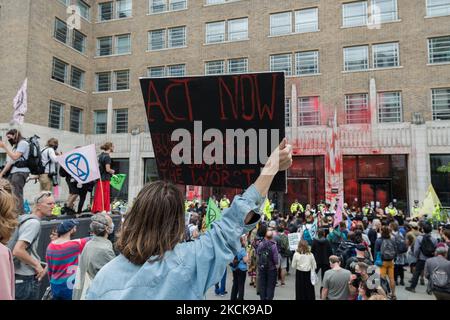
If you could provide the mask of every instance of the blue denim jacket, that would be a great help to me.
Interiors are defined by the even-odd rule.
[[[264,200],[252,184],[242,196],[236,196],[230,208],[224,210],[221,220],[213,223],[211,229],[196,241],[180,243],[171,251],[166,252],[163,260],[157,262],[140,265],[135,265],[121,254],[103,267],[96,275],[87,294],[86,299],[91,300],[132,300],[136,299],[143,300],[147,299],[168,300],[193,300],[204,299],[207,290],[216,283],[220,282],[226,267],[230,263],[241,248],[240,236],[254,228],[259,220],[259,210]],[[244,219],[250,211],[254,211],[256,215],[249,225],[245,225]]]

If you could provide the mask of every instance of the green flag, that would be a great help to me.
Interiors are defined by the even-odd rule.
[[[113,175],[111,178],[110,185],[111,187],[119,191],[122,189],[123,185],[124,182],[126,178],[126,174],[116,174],[118,175]]]
[[[207,230],[209,230],[212,223],[213,222],[219,220],[221,217],[221,211],[214,201],[210,198],[208,202],[208,204],[206,214],[206,226]]]

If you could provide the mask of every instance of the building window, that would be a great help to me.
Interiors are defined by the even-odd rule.
[[[215,61],[209,61],[205,63],[205,74],[207,75],[211,75],[224,74],[225,72],[225,61],[223,60],[219,60]]]
[[[186,27],[182,26],[184,27],[180,27],[170,28],[168,30],[168,48],[173,48],[182,47],[186,45]]]
[[[285,125],[286,127],[290,127],[291,125],[291,98],[285,98]]]
[[[165,47],[165,29],[160,29],[162,30],[154,30],[149,32],[149,49],[151,50],[155,50],[164,49]]]
[[[78,30],[74,29],[71,34],[68,30],[67,24],[61,20],[55,17],[55,23],[54,38],[59,41],[70,46],[81,53],[85,53],[86,41],[86,36]]]
[[[85,18],[87,20],[91,19],[90,18],[90,6],[88,4],[81,0],[78,0],[78,5],[80,12],[81,17]]]
[[[97,90],[98,92],[102,92],[111,91],[112,86],[110,85],[112,84],[111,79],[111,72],[100,72],[102,73],[97,73]]]
[[[123,70],[119,71],[115,71],[114,73],[115,83],[115,90],[128,90],[129,88],[129,70]]]
[[[113,50],[112,45],[112,36],[107,36],[109,37],[105,37],[97,38],[97,55],[100,56],[105,56],[112,55]]]
[[[402,109],[401,96],[400,92],[384,92],[382,93],[378,93],[377,102],[378,100],[378,120],[380,123],[393,122],[402,122]]]
[[[57,18],[55,20],[55,27],[54,38],[64,43],[67,43],[68,37],[68,31],[66,23],[61,20]]]
[[[70,116],[70,130],[71,132],[80,133],[82,132],[82,109],[72,106],[71,105]]]
[[[397,0],[370,0],[368,1],[363,1],[348,3],[342,5],[343,19],[343,27],[349,27],[363,26],[394,21],[398,20],[398,13]]]
[[[187,0],[149,0],[150,7],[149,9],[150,13],[160,13],[169,11],[173,11],[182,10],[187,8]]]
[[[71,76],[70,85],[81,90],[85,89],[84,88],[84,82],[85,72],[82,70],[78,68],[72,66],[71,69]]]
[[[298,100],[298,126],[319,125],[320,123],[320,117],[319,106],[318,102],[319,98],[317,97],[299,97]]]
[[[237,19],[229,20],[228,23],[228,41],[236,41],[248,39],[248,18],[240,18],[242,19]]]
[[[148,77],[156,78],[157,77],[164,77],[165,75],[165,67],[163,66],[158,66],[156,67],[152,67],[148,68],[148,73],[147,71]]]
[[[124,54],[131,53],[131,35],[129,34],[125,34],[123,35],[119,35],[115,37],[116,41],[115,46],[115,54]]]
[[[296,75],[303,75],[318,74],[319,72],[319,52],[317,51],[308,51],[306,52],[297,52],[296,55]]]
[[[73,48],[81,53],[83,53],[85,52],[86,40],[86,36],[77,30],[75,28],[73,31],[73,35],[72,46]]]
[[[450,88],[443,88],[439,89],[432,89],[432,104],[433,120],[450,120]]]
[[[344,48],[344,71],[349,71],[368,70],[368,46],[358,46],[356,47],[352,47]]]
[[[68,5],[70,1],[71,0],[59,0],[59,2],[66,6],[68,6]]]
[[[450,15],[450,0],[425,0],[427,1],[426,6],[427,4],[427,16],[443,16]]]
[[[270,35],[273,36],[290,34],[292,31],[292,19],[291,12],[284,12],[282,13],[271,14],[270,17]]]
[[[67,79],[67,76],[68,64],[56,58],[53,58],[52,78],[53,79],[60,82],[65,83]]]
[[[274,72],[279,71],[283,71],[289,77],[292,73],[292,54],[280,54],[276,55],[271,55],[270,58],[270,71]]]
[[[186,29],[185,25],[180,27],[172,27],[174,28],[155,30],[149,31],[149,50],[158,50],[165,49],[167,44],[167,48],[171,48],[184,47],[186,44]],[[168,39],[166,39],[166,34],[168,35]]]
[[[345,96],[345,104],[346,116],[347,124],[362,124],[370,122],[369,110],[368,105],[368,94],[352,94]]]
[[[206,0],[206,4],[208,5],[217,4],[222,4],[227,2],[231,2],[238,1],[240,0]]]
[[[239,58],[235,59],[232,59],[228,60],[228,72],[229,74],[246,73],[248,72],[248,58]]]
[[[97,56],[109,56],[114,53],[115,55],[122,54],[126,54],[131,53],[131,34],[125,34],[121,35],[114,36],[114,42],[113,41],[113,36],[110,36],[97,38]],[[114,47],[113,44],[114,43]]]
[[[446,36],[444,37],[440,37],[428,39],[429,51],[429,64],[446,63],[450,63],[450,36]]]
[[[295,12],[295,32],[297,33],[310,32],[318,31],[318,8],[310,8],[312,9],[308,9],[300,10]]]
[[[382,23],[386,22],[395,21],[398,19],[397,0],[372,0],[372,13],[371,11],[372,19],[371,23],[376,23],[378,22]]]
[[[395,67],[399,66],[399,47],[398,43],[387,43],[385,44],[380,44],[372,46],[373,62],[373,68],[380,68]]]
[[[106,134],[107,132],[107,111],[102,111],[94,111],[94,130],[95,134]]]
[[[170,11],[182,10],[187,8],[187,0],[170,0],[169,3],[169,4]]]
[[[171,65],[167,67],[167,75],[170,77],[177,77],[184,76],[185,74],[185,65],[183,64],[180,64],[176,65]]]
[[[114,111],[114,127],[113,125],[114,130],[113,133],[127,133],[128,131],[128,109],[117,109],[115,110]]]
[[[186,71],[185,72],[186,67],[185,64],[177,64],[177,65],[161,66],[149,67],[147,71],[148,76],[153,78],[169,76],[170,77],[181,77],[185,75]]]
[[[450,207],[450,191],[449,187],[450,177],[450,173],[447,168],[450,168],[450,154],[430,154],[431,183],[433,186],[439,199],[444,207]]]
[[[367,2],[363,1],[359,2],[347,3],[342,5],[343,11],[343,26],[346,27],[364,26],[367,25]]]
[[[131,17],[132,13],[132,1],[130,0],[117,0],[116,5],[116,15],[117,19]]]
[[[215,43],[224,42],[225,40],[225,21],[221,21],[219,22],[207,23],[206,26],[206,42],[207,44],[211,43]]]
[[[64,104],[54,101],[50,101],[49,112],[49,117],[48,126],[51,128],[62,130],[64,125]]]
[[[114,19],[113,12],[113,3],[112,1],[110,2],[101,3],[98,5],[99,17],[99,21],[101,21],[101,22],[110,20]]]
[[[144,184],[150,183],[159,180],[159,177],[157,169],[156,159],[154,158],[145,158],[144,161]]]

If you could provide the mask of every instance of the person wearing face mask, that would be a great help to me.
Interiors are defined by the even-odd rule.
[[[87,243],[81,254],[75,280],[72,297],[72,300],[85,300],[85,296],[91,282],[101,268],[116,257],[111,241],[107,239],[113,232],[114,225],[110,216],[102,213],[94,215],[91,219],[90,230],[93,235],[92,240]]]
[[[16,198],[18,210],[20,214],[25,213],[23,205],[23,190],[30,172],[29,168],[24,164],[28,161],[30,147],[27,141],[22,137],[21,132],[16,129],[12,129],[7,132],[6,137],[9,143],[14,148],[10,151],[6,146],[4,141],[0,140],[0,148],[5,150],[6,153],[11,160],[6,164],[4,168],[0,173],[0,179],[8,174],[8,179],[12,185],[14,194]]]
[[[42,165],[44,168],[44,173],[39,176],[39,180],[40,186],[41,191],[52,191],[52,187],[57,185],[57,156],[61,154],[55,151],[58,149],[58,140],[54,138],[49,139],[45,148],[41,152],[41,157]]]

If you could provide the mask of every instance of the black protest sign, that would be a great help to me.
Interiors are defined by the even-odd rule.
[[[140,80],[157,165],[160,178],[179,184],[220,187],[245,188],[254,182],[271,152],[285,136],[285,122],[284,73],[274,73],[168,78],[144,78]],[[286,176],[283,172],[277,174],[270,189],[276,191],[286,191]]]

